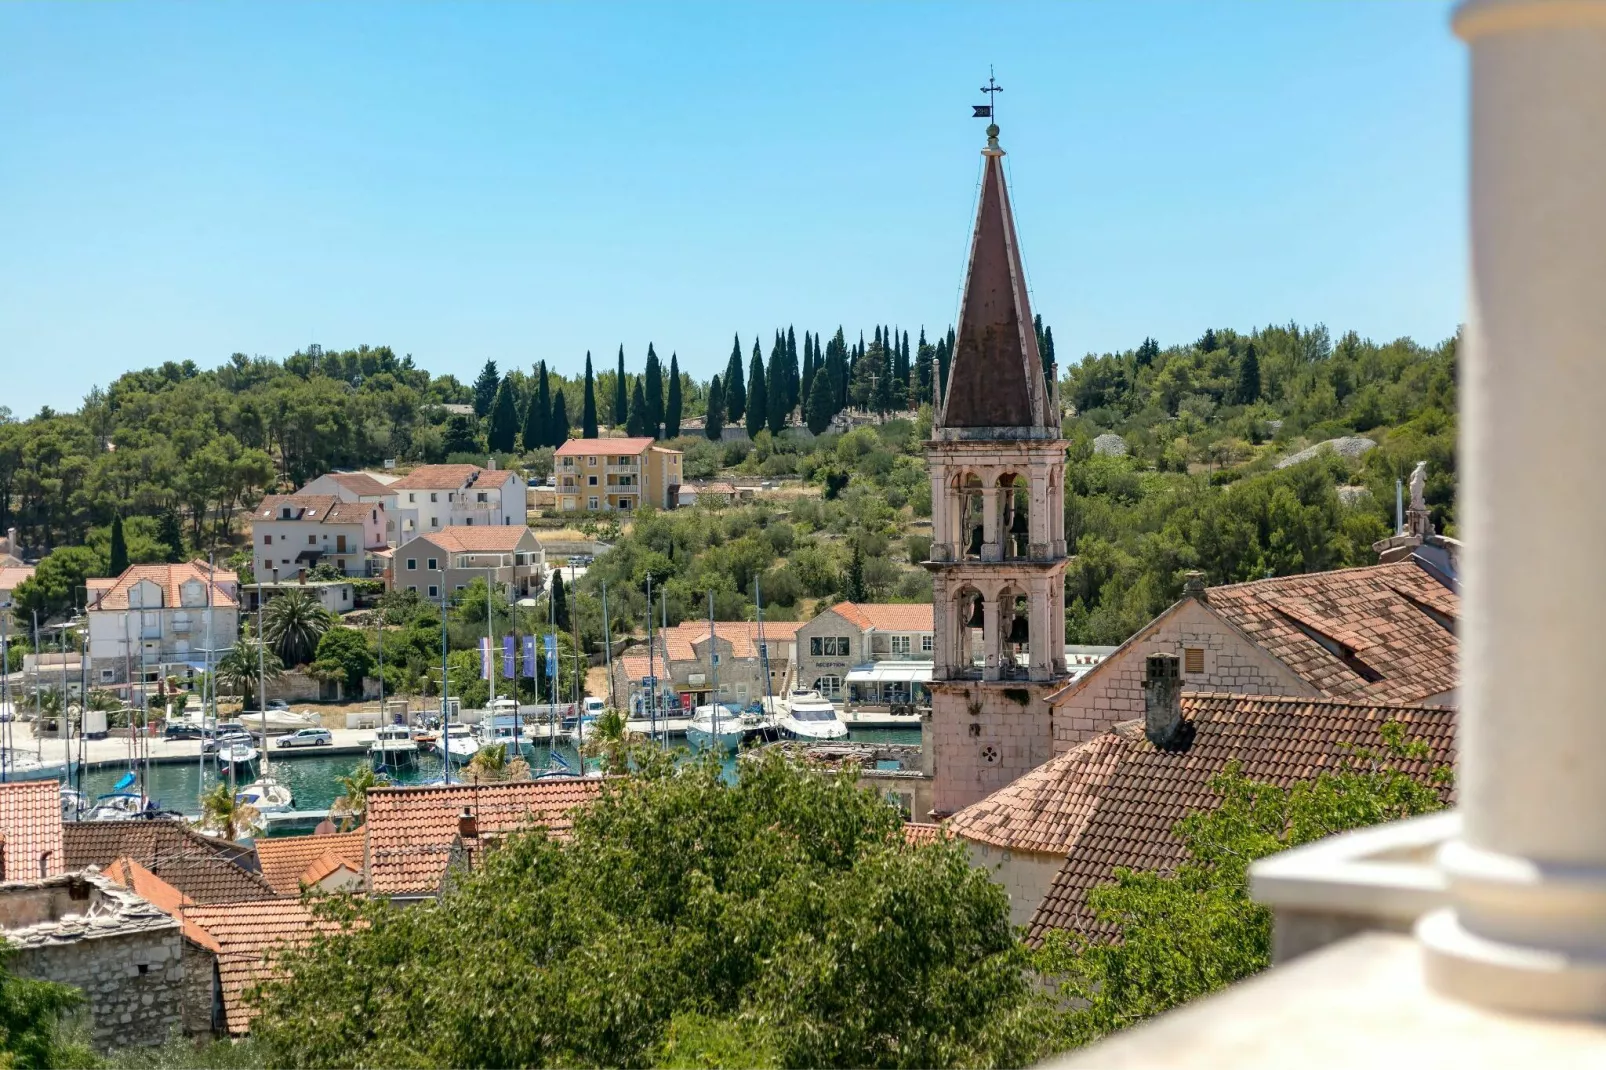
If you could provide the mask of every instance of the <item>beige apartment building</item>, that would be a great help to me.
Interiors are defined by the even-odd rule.
[[[546,554],[528,526],[462,526],[446,527],[411,538],[394,551],[386,578],[388,590],[412,590],[429,599],[438,599],[444,591],[447,597],[467,587],[474,579],[486,580],[510,600],[529,596],[540,590],[544,581]]]
[[[682,473],[682,452],[657,445],[651,437],[606,439],[572,439],[564,443],[554,454],[557,506],[560,511],[629,512],[648,505],[660,509],[674,508],[678,504]]]

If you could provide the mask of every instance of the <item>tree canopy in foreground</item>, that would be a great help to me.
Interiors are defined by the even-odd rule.
[[[473,871],[453,876],[452,892],[436,903],[404,909],[342,898],[325,908],[359,925],[286,955],[287,979],[264,986],[254,1034],[275,1065],[334,1066],[770,1065],[775,1066],[986,1066],[1030,1063],[1053,1030],[1026,953],[1010,926],[1007,898],[954,842],[908,846],[896,812],[850,777],[803,771],[776,754],[745,760],[733,785],[708,761],[677,769],[658,756],[637,754],[637,775],[610,781],[600,801],[576,814],[572,837],[561,844],[538,832],[512,834]]]

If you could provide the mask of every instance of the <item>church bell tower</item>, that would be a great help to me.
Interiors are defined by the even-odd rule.
[[[932,558],[924,564],[933,573],[934,637],[931,719],[926,736],[932,751],[935,812],[948,815],[1004,786],[1054,755],[1051,716],[1046,697],[1067,681],[1064,641],[1064,576],[1067,559],[1064,525],[1065,442],[1061,438],[1057,378],[1053,367],[1045,369],[1038,347],[995,124],[988,126],[983,178],[954,348],[927,449],[933,512]]]

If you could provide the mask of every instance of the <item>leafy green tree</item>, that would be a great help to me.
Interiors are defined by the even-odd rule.
[[[628,419],[628,380],[626,375],[623,346],[621,345],[618,353],[613,405],[613,422],[615,426],[621,426],[626,424]]]
[[[489,449],[497,453],[509,453],[515,449],[519,432],[518,406],[516,398],[516,389],[509,377],[503,379],[495,395],[489,417],[489,424],[487,437]]]
[[[473,417],[463,414],[453,414],[448,420],[443,438],[443,450],[447,455],[482,452],[482,443],[476,421]]]
[[[104,567],[100,557],[87,547],[67,546],[57,548],[41,560],[33,575],[17,585],[13,592],[14,609],[19,620],[37,612],[41,621],[50,617],[66,613],[82,600],[80,593],[88,577],[104,574]]]
[[[1240,404],[1252,404],[1261,398],[1261,378],[1258,357],[1254,343],[1248,342],[1239,361],[1235,395],[1235,400]]]
[[[323,637],[333,626],[334,618],[321,604],[313,590],[292,589],[269,601],[263,608],[263,629],[266,640],[284,664],[293,666],[309,663],[315,655]]]
[[[591,353],[587,351],[585,364],[582,421],[582,438],[597,439],[599,432],[596,398]]]
[[[1338,768],[1286,788],[1246,778],[1236,761],[1211,780],[1211,789],[1222,801],[1218,809],[1190,814],[1175,829],[1190,858],[1170,874],[1117,869],[1114,882],[1091,891],[1088,903],[1099,920],[1116,927],[1116,939],[1092,941],[1065,930],[1051,932],[1038,958],[1043,973],[1060,978],[1060,993],[1068,1007],[1066,1033],[1070,1044],[1084,1044],[1248,976],[1270,965],[1272,922],[1270,910],[1249,898],[1248,869],[1258,859],[1341,832],[1441,809],[1450,771],[1441,768],[1424,780],[1405,773],[1399,763],[1429,757],[1425,743],[1406,740],[1402,723],[1382,725],[1383,751],[1354,750]]]
[[[473,393],[473,406],[475,415],[483,419],[490,413],[498,389],[502,380],[494,360],[487,360],[474,384]]]
[[[661,364],[650,342],[643,376],[646,407],[646,417],[650,435],[655,438],[660,437],[664,411],[663,377]]]
[[[633,386],[628,417],[626,423],[627,434],[632,437],[651,437],[652,432],[641,379],[637,378]]]
[[[743,360],[738,333],[734,336],[732,352],[723,381],[728,421],[734,424],[740,422],[745,415],[747,403],[747,394],[743,374]]]
[[[711,381],[707,397],[707,409],[705,420],[704,435],[709,441],[718,442],[722,439],[725,406],[723,389],[720,377],[716,374]]]
[[[550,436],[550,445],[557,448],[569,439],[571,431],[570,421],[567,412],[566,395],[559,389],[554,400],[549,428]]]
[[[522,432],[522,448],[528,452],[550,445],[549,423],[550,419],[550,405],[549,390],[543,389],[541,384],[546,381],[545,363],[541,362],[538,369],[536,389],[532,391],[526,408]]]
[[[672,439],[680,436],[683,403],[680,371],[678,367],[678,354],[672,353],[669,371],[669,381],[665,412],[663,438]]]
[[[905,842],[898,813],[847,773],[825,775],[801,769],[777,753],[744,763],[728,784],[716,760],[680,767],[642,747],[630,757],[638,775],[604,781],[598,801],[573,812],[573,829],[562,843],[536,830],[508,835],[471,868],[454,872],[450,898],[400,909],[378,900],[338,899],[323,907],[344,931],[319,935],[279,959],[285,974],[263,986],[253,1032],[271,1065],[560,1066],[1021,1066],[1043,1055],[1051,1017],[1008,919],[1007,897],[953,840],[914,848]]]
[[[755,339],[747,380],[747,404],[746,427],[750,438],[756,438],[759,431],[766,427],[768,418],[768,399],[766,388],[764,363],[757,339]]]
[[[568,599],[561,571],[554,571],[551,582],[551,595],[553,620],[556,627],[565,631],[569,629],[570,623]]]
[[[329,627],[318,641],[312,668],[324,674],[325,678],[337,678],[342,681],[349,696],[361,696],[364,677],[372,675],[376,664],[376,660],[365,635],[356,629],[342,626]]]
[[[110,539],[110,548],[108,572],[110,576],[120,576],[129,566],[129,554],[124,532],[122,516],[119,514],[113,517]]]
[[[10,946],[0,946],[0,1066],[20,1068],[39,1068],[98,1065],[98,1061],[87,1045],[70,1038],[66,1028],[71,1017],[85,1002],[82,990],[54,982],[26,978],[4,968],[5,961],[16,953]]]

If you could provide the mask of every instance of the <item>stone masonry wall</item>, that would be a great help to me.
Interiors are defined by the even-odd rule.
[[[1193,599],[1186,599],[1083,678],[1056,704],[1053,749],[1058,754],[1122,721],[1144,717],[1143,681],[1146,657],[1152,653],[1171,653],[1182,659],[1184,690],[1269,695],[1314,696],[1318,691]],[[1203,672],[1187,673],[1184,653],[1189,647],[1203,651]]]
[[[1045,698],[1058,684],[1025,682],[933,681],[933,701],[927,740],[932,749],[933,809],[938,815],[949,815],[1003,787],[1054,756],[1054,715]]]
[[[966,845],[974,865],[987,871],[994,881],[1003,887],[1010,899],[1011,925],[1027,926],[1066,860],[1063,856],[1020,851],[1011,851],[966,839]]]
[[[92,1041],[97,1048],[159,1045],[180,1029],[185,986],[180,929],[175,922],[170,927],[19,949],[11,965],[19,975],[72,985],[85,991]]]
[[[183,986],[182,1021],[184,1033],[194,1036],[210,1035],[215,1028],[214,1005],[216,988],[215,977],[215,956],[212,952],[185,939],[182,946]]]

